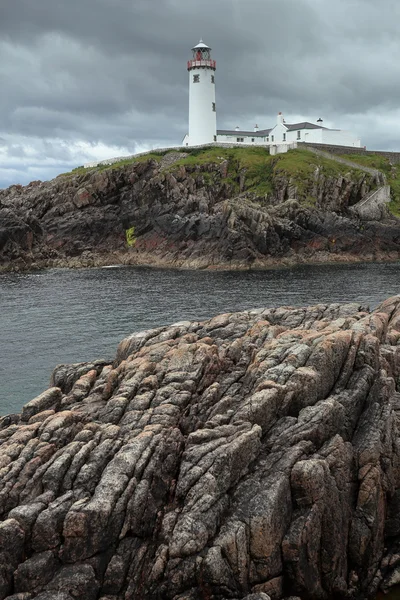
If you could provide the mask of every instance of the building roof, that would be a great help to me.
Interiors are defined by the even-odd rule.
[[[211,48],[204,43],[202,39],[201,39],[199,43],[200,44],[198,44],[192,48],[192,50],[199,49],[207,49],[211,50]]]
[[[274,128],[255,131],[219,130],[217,132],[218,135],[246,136],[257,137],[263,137],[268,136]],[[289,131],[296,131],[306,129],[321,129],[328,130],[328,128],[309,122],[304,122],[293,124],[289,124],[284,122],[283,124],[287,129]]]
[[[261,137],[268,136],[272,129],[266,129],[264,130],[253,131],[221,130],[217,130],[217,134],[220,135],[231,135],[242,136]]]
[[[303,122],[295,124],[289,124],[285,122],[282,124],[290,131],[305,129],[328,129],[324,127],[323,126],[314,124],[309,122]]]
[[[256,131],[218,130],[216,134],[223,135],[237,135],[257,137],[261,137],[268,136],[274,128],[270,128],[268,129],[260,130]],[[328,128],[309,122],[304,122],[293,124],[289,124],[284,122],[283,124],[287,129],[289,131],[293,131],[305,129],[328,129]]]

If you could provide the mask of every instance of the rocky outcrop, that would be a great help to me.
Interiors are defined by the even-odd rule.
[[[365,221],[375,220],[379,220],[383,219],[387,211],[387,205],[391,199],[390,192],[391,194],[390,186],[385,185],[369,193],[359,202],[351,207],[350,208],[351,211]]]
[[[311,600],[368,598],[400,581],[400,447],[399,443],[400,379],[400,296],[384,302],[373,312],[354,304],[256,310],[219,316],[205,322],[185,322],[134,334],[120,343],[114,363],[99,362],[57,367],[52,378],[52,388],[26,405],[20,415],[10,415],[0,420],[0,598],[16,599],[189,600],[278,600],[294,596]]]
[[[400,249],[399,222],[385,210],[379,212],[379,221],[363,221],[349,209],[358,202],[372,189],[381,184],[378,178],[366,173],[333,175],[317,164],[311,177],[303,179],[295,178],[282,169],[273,170],[268,176],[269,191],[251,191],[254,183],[244,169],[239,168],[234,158],[183,165],[178,162],[182,154],[165,155],[161,162],[151,159],[105,170],[93,169],[79,174],[59,177],[48,183],[34,182],[26,187],[16,186],[0,191],[0,270],[21,269],[48,266],[84,266],[118,263],[197,268],[256,268],[278,263],[309,262],[336,260],[365,260],[398,258]]]

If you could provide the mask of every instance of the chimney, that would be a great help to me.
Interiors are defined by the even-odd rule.
[[[277,118],[277,124],[282,124],[284,123],[284,119],[282,113],[283,112],[279,112]]]
[[[236,132],[240,131],[240,130],[239,126],[236,126],[235,130]]]
[[[320,117],[317,121],[317,124],[321,126],[322,128],[323,124],[323,121]]]
[[[258,132],[259,130],[259,128],[257,124],[256,124],[254,128],[254,132]]]

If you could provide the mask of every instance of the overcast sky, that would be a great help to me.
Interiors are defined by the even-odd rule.
[[[188,78],[186,64],[191,48],[202,37],[212,48],[217,63],[216,82],[218,127],[250,129],[257,123],[262,129],[274,125],[278,111],[282,111],[287,122],[324,119],[326,125],[354,131],[368,148],[400,150],[400,1],[393,0],[0,0],[0,188],[37,179],[47,179],[90,160],[119,156],[158,146],[179,145],[187,129],[188,105]]]

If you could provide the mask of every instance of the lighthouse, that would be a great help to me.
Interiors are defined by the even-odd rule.
[[[211,48],[206,45],[201,39],[199,43],[192,50],[192,59],[188,61],[187,66],[189,74],[189,132],[184,141],[189,146],[193,146],[211,143],[217,140],[216,119],[215,82],[216,61],[211,59]]]

